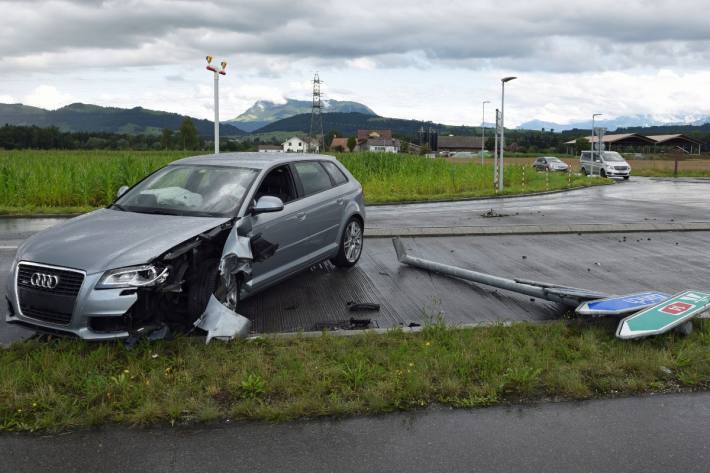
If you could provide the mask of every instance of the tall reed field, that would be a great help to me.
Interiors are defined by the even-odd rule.
[[[178,151],[157,152],[151,151],[111,151],[107,150],[85,151],[72,151],[54,150],[44,151],[22,150],[20,151],[0,151],[0,211],[7,213],[26,213],[34,210],[46,212],[57,211],[83,211],[106,205],[114,200],[118,188],[122,185],[132,185],[151,172],[166,164],[179,158],[195,154],[189,151],[182,152]]]
[[[61,151],[10,150],[0,152],[0,213],[34,213],[81,212],[106,205],[112,201],[120,185],[132,185],[154,170],[177,159],[197,153],[193,151]],[[417,156],[380,153],[344,153],[336,156],[363,185],[367,203],[401,202],[416,200],[437,200],[492,195],[496,194],[493,184],[493,167],[489,164],[482,166],[477,159],[455,163],[442,159],[431,159]],[[604,183],[604,179],[590,179],[574,175],[537,173],[528,165],[510,165],[505,168],[505,194],[553,190]]]

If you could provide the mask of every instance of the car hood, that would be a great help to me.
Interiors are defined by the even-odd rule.
[[[24,242],[18,250],[18,259],[21,260],[85,270],[89,274],[122,267],[146,263],[173,247],[199,234],[229,221],[229,218],[194,217],[137,213],[106,209],[102,209],[72,219],[34,235]]]

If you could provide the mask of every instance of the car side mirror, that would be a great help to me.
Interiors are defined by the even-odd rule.
[[[119,198],[129,189],[129,187],[125,185],[124,185],[120,187],[119,188],[117,192],[116,197]]]
[[[252,209],[252,214],[257,215],[263,213],[280,212],[284,207],[284,203],[280,198],[273,196],[266,195],[259,198],[255,205]]]

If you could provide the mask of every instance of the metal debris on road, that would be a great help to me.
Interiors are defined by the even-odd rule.
[[[406,250],[400,239],[396,237],[392,239],[400,263],[453,277],[470,281],[518,293],[575,307],[585,301],[609,297],[603,293],[583,289],[536,281],[517,279],[509,279],[428,260],[408,255]]]

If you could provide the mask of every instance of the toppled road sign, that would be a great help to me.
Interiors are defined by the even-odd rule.
[[[660,292],[648,291],[643,292],[613,297],[585,302],[576,309],[576,312],[581,315],[620,315],[633,313],[647,308],[663,302],[669,299],[670,295]]]
[[[620,323],[617,330],[617,337],[624,339],[639,338],[664,333],[687,322],[694,317],[710,310],[710,294],[697,291],[690,290],[675,295],[668,300],[623,319]]]

